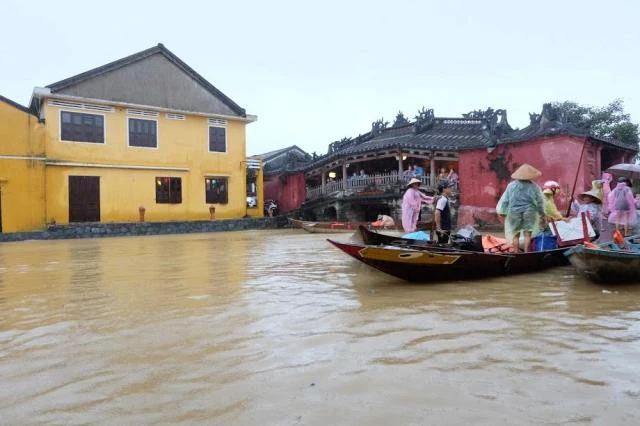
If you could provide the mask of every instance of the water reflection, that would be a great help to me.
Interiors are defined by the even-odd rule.
[[[330,246],[322,236],[289,230],[18,243],[0,245],[0,399],[3,422],[10,423],[331,424],[518,423],[605,423],[637,422],[640,415],[640,368],[637,364],[640,310],[640,287],[601,287],[582,280],[568,266],[530,275],[434,285],[407,284],[358,263]]]

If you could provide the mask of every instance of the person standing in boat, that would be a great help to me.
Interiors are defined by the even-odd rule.
[[[593,185],[598,181],[593,181],[591,190],[582,192],[576,196],[576,200],[572,203],[571,208],[572,213],[577,217],[584,213],[594,229],[595,235],[593,239],[594,241],[598,239],[600,235],[601,227],[600,223],[602,202],[602,191]]]
[[[435,220],[437,239],[437,243],[448,243],[452,227],[450,204],[449,196],[450,196],[452,188],[448,183],[441,183],[438,187],[439,196],[436,204],[435,213]]]
[[[418,219],[422,204],[430,204],[434,202],[434,197],[427,196],[418,189],[421,183],[420,179],[413,178],[408,182],[408,187],[403,197],[402,206],[402,225],[406,233],[416,232],[416,230]]]
[[[609,193],[607,202],[610,214],[608,219],[609,223],[614,224],[616,230],[623,228],[625,237],[629,235],[629,230],[634,228],[637,222],[637,216],[634,196],[630,187],[628,186],[626,178],[622,177],[618,179],[616,187]]]
[[[542,173],[531,165],[524,163],[510,176],[514,180],[508,184],[496,207],[497,214],[504,220],[505,234],[507,241],[511,241],[515,251],[519,249],[520,232],[524,234],[524,251],[529,252],[531,238],[540,231],[540,223],[544,215],[544,204],[541,190],[532,180],[540,177]]]
[[[557,207],[554,199],[560,192],[560,185],[555,181],[549,181],[545,182],[543,186],[544,206],[544,211],[545,217],[549,220],[561,220],[566,218],[560,212]]]

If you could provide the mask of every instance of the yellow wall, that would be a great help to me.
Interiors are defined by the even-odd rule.
[[[102,222],[138,221],[138,207],[142,205],[146,210],[145,220],[153,221],[209,219],[209,206],[205,201],[205,188],[204,181],[206,176],[221,176],[229,178],[228,204],[216,204],[216,219],[241,218],[248,214],[252,216],[262,216],[262,209],[247,209],[246,205],[245,122],[227,120],[227,153],[212,153],[208,151],[209,126],[207,117],[187,116],[185,120],[168,120],[165,113],[159,113],[157,132],[158,148],[128,147],[127,108],[115,107],[115,112],[99,112],[61,108],[48,105],[46,98],[43,103],[46,122],[46,150],[49,163],[46,174],[47,206],[47,216],[55,219],[57,223],[68,223],[68,175],[100,176],[100,206]],[[69,142],[60,141],[60,110],[105,115],[105,144]],[[155,204],[155,177],[182,177],[182,204]],[[104,168],[86,166],[52,165],[55,161],[62,162],[101,164],[110,167]],[[261,177],[258,182],[259,199],[262,203]],[[189,171],[160,170],[164,166]],[[128,166],[147,166],[149,170],[134,169]]]
[[[42,159],[44,157],[43,128],[38,122],[36,117],[0,100],[0,184],[2,220],[2,232],[10,232],[29,231],[43,228],[45,224],[45,198],[44,187],[45,165]]]

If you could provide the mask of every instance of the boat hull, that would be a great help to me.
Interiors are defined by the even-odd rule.
[[[635,282],[640,283],[640,253],[636,252],[615,251],[599,249],[593,249],[582,246],[578,246],[573,249],[567,255],[570,262],[579,274],[594,282],[610,284],[611,283],[631,283]]]
[[[329,239],[330,243],[351,256],[370,266],[395,277],[412,282],[437,282],[457,280],[469,280],[539,271],[552,267],[569,264],[563,253],[568,249],[564,248],[540,252],[536,252],[512,254],[490,254],[481,252],[459,251],[438,252],[431,250],[420,250],[395,247],[373,246],[334,241]]]
[[[311,233],[353,233],[358,229],[359,223],[341,222],[318,222],[304,221],[293,219],[289,219],[291,224],[304,230]]]

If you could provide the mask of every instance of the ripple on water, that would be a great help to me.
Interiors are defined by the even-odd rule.
[[[0,244],[0,378],[0,411],[8,424],[41,423],[66,424],[84,423],[349,424],[512,424],[515,418],[524,423],[636,423],[640,420],[640,368],[636,362],[640,323],[640,286],[622,286],[608,289],[586,282],[567,267],[529,275],[431,285],[407,284],[354,261],[328,245],[323,236],[285,230]]]

